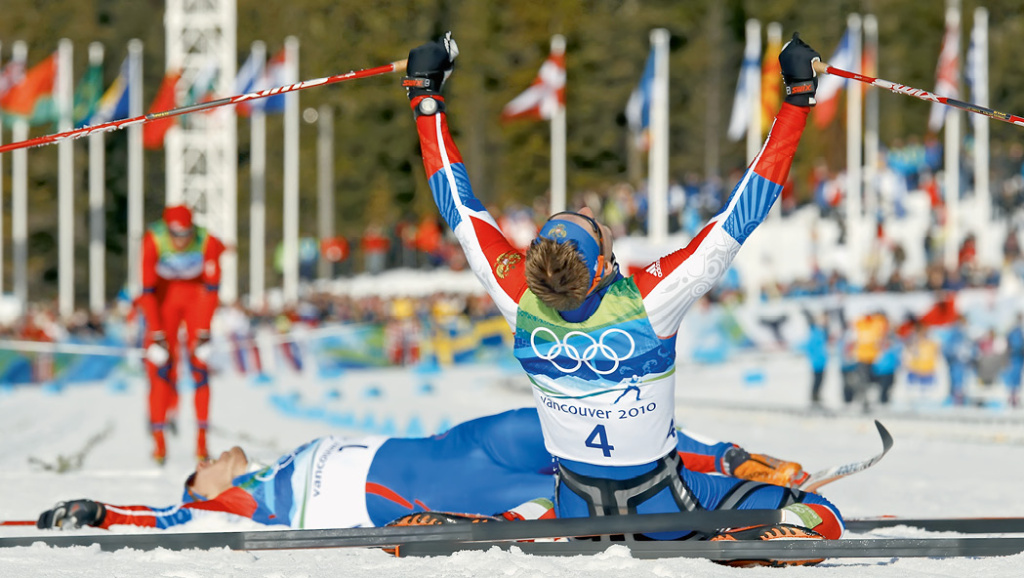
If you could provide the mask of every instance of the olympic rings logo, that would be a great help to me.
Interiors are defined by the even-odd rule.
[[[605,375],[615,372],[618,368],[620,363],[632,356],[635,351],[636,345],[631,335],[622,329],[612,328],[605,330],[597,341],[590,335],[580,331],[572,331],[566,334],[563,341],[551,330],[545,327],[538,327],[531,332],[531,345],[535,354],[538,358],[550,361],[561,373],[573,373],[585,364],[590,369],[600,375]],[[621,355],[611,346],[604,342],[613,333],[621,334],[629,342],[629,350]],[[542,332],[547,333],[550,337],[553,344],[546,354],[541,352],[536,345],[537,335]],[[600,355],[605,360],[613,362],[612,368],[602,372],[591,363]],[[575,367],[566,368],[558,364],[554,359],[560,356],[567,357],[576,363]],[[589,344],[582,350],[569,341],[577,336]]]

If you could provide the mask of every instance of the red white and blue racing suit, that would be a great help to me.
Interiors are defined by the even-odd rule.
[[[489,515],[511,510],[538,497],[552,498],[554,463],[546,450],[536,409],[526,407],[461,423],[444,433],[427,438],[339,437],[332,436],[315,439],[280,457],[274,464],[235,478],[231,488],[210,500],[198,500],[194,493],[185,492],[181,503],[166,507],[105,504],[106,513],[101,528],[125,524],[163,528],[182,524],[202,517],[232,515],[251,519],[261,524],[305,528],[380,526],[407,514],[424,511],[445,511]],[[706,444],[679,431],[677,450],[688,465],[722,473],[722,457],[733,445],[728,443]]]
[[[685,247],[655,261],[639,273],[616,280],[588,297],[579,309],[562,313],[543,304],[528,288],[524,271],[524,254],[512,246],[472,190],[462,158],[450,134],[443,105],[437,113],[417,115],[416,122],[425,170],[435,203],[462,246],[470,266],[515,332],[514,352],[532,382],[546,447],[559,463],[559,487],[555,495],[559,517],[615,514],[624,511],[657,512],[711,508],[775,508],[805,502],[815,511],[806,516],[836,539],[843,530],[837,509],[819,496],[725,478],[705,479],[682,468],[675,457],[676,431],[674,424],[676,334],[685,314],[726,272],[743,243],[766,216],[782,189],[810,109],[786,104],[782,106],[764,146],[733,191],[724,208]],[[414,112],[425,97],[419,95],[410,102]]]

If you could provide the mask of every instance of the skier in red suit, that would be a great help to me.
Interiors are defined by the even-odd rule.
[[[146,366],[150,383],[149,404],[151,430],[154,441],[153,460],[162,465],[166,458],[165,428],[169,414],[177,410],[177,370],[182,345],[179,341],[179,329],[184,322],[187,335],[185,345],[190,354],[189,361],[195,385],[194,401],[197,423],[196,458],[204,461],[208,455],[206,436],[209,405],[208,359],[211,320],[218,303],[218,292],[221,272],[219,259],[224,249],[223,243],[204,229],[195,225],[189,208],[183,205],[165,207],[162,219],[153,223],[144,234],[142,250],[142,294],[138,300],[146,322],[145,350]]]

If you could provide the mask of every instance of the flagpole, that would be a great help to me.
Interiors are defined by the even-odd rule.
[[[139,124],[128,127],[128,260],[128,285],[130,298],[137,298],[141,293],[141,247],[144,230],[143,153],[143,127]],[[142,75],[143,71],[142,50],[143,46],[141,40],[133,39],[128,42],[129,72],[129,117],[135,117],[143,114]]]
[[[874,218],[880,206],[878,181],[879,147],[879,91],[871,90],[864,92],[864,87],[860,87],[864,100],[864,171],[863,175],[864,191],[867,213],[870,218]],[[863,20],[864,44],[864,53],[871,55],[870,65],[873,69],[860,71],[864,74],[874,77],[877,73],[878,49],[878,33],[877,18],[872,14],[866,14]]]
[[[747,164],[752,163],[761,149],[763,142],[761,131],[761,80],[760,76],[761,52],[761,29],[760,20],[750,19],[746,23],[746,33],[748,54],[757,65],[745,67],[746,73],[747,93],[749,112],[749,121],[747,127],[746,142]]]
[[[73,142],[65,141],[58,144],[58,311],[62,319],[67,319],[74,313],[74,195]],[[58,131],[64,131],[72,129],[73,90],[72,83],[73,47],[71,41],[65,38],[58,42],[58,72],[55,85],[55,102],[58,114]]]
[[[260,311],[264,305],[265,275],[265,195],[266,146],[265,115],[264,106],[252,106],[250,110],[250,178],[251,183],[250,204],[250,307],[255,311]],[[258,67],[256,75],[257,81],[264,77],[266,64],[266,49],[263,41],[254,41],[251,46],[252,56]]]
[[[944,183],[946,206],[945,264],[947,269],[955,269],[958,264],[960,193],[959,183],[960,179],[959,165],[960,147],[960,111],[953,108],[945,108],[944,153]],[[960,21],[959,0],[947,0],[946,21],[947,29],[953,30],[958,48],[960,32]],[[954,83],[959,86],[959,71],[954,73]],[[959,49],[955,57],[959,58]]]
[[[12,156],[12,223],[11,230],[13,250],[13,281],[14,295],[18,301],[23,313],[27,311],[27,164],[27,151],[19,148]],[[14,121],[12,132],[12,141],[16,142],[27,139],[28,134],[28,121],[24,118],[19,118]],[[13,46],[12,57],[27,63],[27,44],[23,41],[16,41]]]
[[[299,265],[298,258],[299,223],[299,160],[298,156],[299,134],[299,107],[298,94],[294,92],[285,94],[284,128],[284,162],[283,255],[282,264],[283,272],[283,295],[285,304],[295,304],[298,299]],[[285,41],[287,83],[298,83],[298,59],[299,43],[296,37],[290,35]]]
[[[318,158],[317,172],[318,180],[318,230],[320,243],[334,236],[334,173],[333,169],[334,153],[334,130],[333,108],[327,104],[323,104],[319,107],[317,116],[318,124],[317,154]],[[332,276],[332,263],[326,259],[321,251],[318,260],[318,277],[323,280],[329,280]]]
[[[651,31],[650,39],[655,58],[655,62],[650,114],[650,127],[651,143],[649,155],[648,182],[648,237],[651,242],[657,244],[664,242],[667,234],[668,156],[669,123],[668,102],[669,69],[668,56],[669,33],[667,29],[659,28]]]
[[[989,174],[990,167],[989,128],[989,119],[982,115],[972,115],[972,120],[974,131],[974,169],[975,201],[977,205],[978,223],[977,229],[979,252],[984,251],[993,244],[988,241],[993,237],[991,229],[991,196]],[[974,29],[972,35],[974,46],[974,62],[970,64],[974,73],[972,84],[972,101],[983,107],[989,107],[988,72],[988,11],[983,7],[977,7],[974,12]],[[998,262],[999,257],[996,252],[994,262]]]
[[[105,138],[103,133],[95,133],[88,136],[89,166],[88,180],[90,233],[89,250],[89,307],[91,312],[98,314],[105,309],[105,250],[104,236],[105,218],[104,214],[105,148]],[[104,59],[104,48],[101,42],[92,42],[89,46],[89,67],[101,67]]]
[[[551,201],[551,215],[566,210],[566,131],[566,107],[558,101],[550,121],[550,131],[551,149],[550,153],[551,173],[550,177]],[[564,36],[555,34],[551,39],[551,55],[564,55],[566,42]]]
[[[847,245],[850,256],[850,277],[856,282],[863,281],[863,254],[861,244],[861,227],[863,222],[862,203],[862,92],[849,84],[846,91],[847,103],[847,128],[846,151],[847,169],[846,182],[846,229]],[[862,32],[862,20],[858,14],[850,14],[847,21],[850,34],[850,46],[851,60],[859,69],[861,60]]]

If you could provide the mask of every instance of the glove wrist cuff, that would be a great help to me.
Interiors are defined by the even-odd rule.
[[[796,81],[785,86],[786,94],[785,101],[798,106],[811,106],[815,104],[815,98],[816,84],[813,78],[805,81]]]
[[[413,98],[411,102],[415,117],[426,116],[432,116],[441,112],[445,112],[445,104],[443,99],[438,95],[422,95]]]

